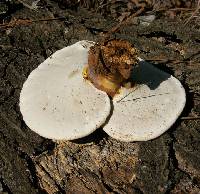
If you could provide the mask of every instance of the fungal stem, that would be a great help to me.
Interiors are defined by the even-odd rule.
[[[88,63],[87,70],[83,70],[83,76],[86,71],[87,75],[83,77],[94,83],[93,84],[96,88],[106,92],[109,96],[113,97],[117,93],[119,92],[120,87],[125,85],[130,82],[130,79],[133,67],[138,64],[138,56],[137,58],[138,51],[134,48],[132,44],[127,41],[123,40],[115,40],[115,39],[107,42],[102,45],[96,44],[90,48],[88,56]],[[131,87],[132,84],[127,84]]]

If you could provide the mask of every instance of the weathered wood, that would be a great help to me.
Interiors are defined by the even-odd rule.
[[[68,18],[65,22],[60,20],[38,22],[27,25],[17,26],[11,29],[0,30],[0,192],[4,192],[16,194],[39,193],[145,193],[196,193],[200,192],[200,160],[199,156],[200,142],[200,120],[184,121],[178,120],[170,130],[160,137],[152,141],[133,143],[125,143],[114,140],[107,135],[100,129],[88,137],[75,141],[54,142],[47,140],[32,132],[23,121],[19,109],[19,96],[22,85],[31,71],[35,68],[46,58],[58,49],[82,39],[96,40],[99,33],[106,30],[117,22],[107,18],[107,20],[98,14],[82,9],[73,12],[60,9],[55,2],[47,1],[48,6],[44,6],[36,11],[28,9],[24,7],[15,12],[12,17],[33,19],[52,18],[56,15]],[[187,94],[187,104],[182,116],[200,116],[200,75],[199,71],[200,59],[200,51],[199,44],[200,36],[197,25],[185,25],[179,19],[171,21],[166,18],[160,18],[145,26],[136,22],[123,29],[117,36],[131,41],[139,50],[142,58],[150,60],[158,67],[176,76],[184,84]]]

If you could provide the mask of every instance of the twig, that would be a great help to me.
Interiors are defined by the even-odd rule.
[[[170,11],[194,11],[196,9],[192,8],[170,8],[172,9],[167,9]],[[166,10],[166,11],[167,11],[168,10]]]
[[[186,63],[190,66],[194,65],[193,64],[194,62],[196,66],[197,64],[199,63],[188,59],[179,60],[175,59],[159,58],[161,59],[157,58],[146,58],[145,61],[149,62],[158,61],[156,62],[167,63],[174,63],[172,64]]]
[[[119,31],[120,28],[124,26],[133,18],[137,16],[143,12],[144,10],[144,6],[142,6],[139,10],[129,16],[125,18],[118,24],[109,30],[104,36],[102,42],[102,44],[109,38],[111,34],[116,33],[118,31]]]
[[[195,15],[199,10],[200,8],[200,0],[199,0],[197,4],[197,8],[196,9],[188,19],[186,20],[185,25],[188,24],[188,23]]]
[[[58,17],[56,18],[49,18],[36,20],[26,19],[14,19],[9,22],[10,23],[6,23],[0,24],[0,28],[12,28],[19,25],[26,25],[38,22],[52,21],[57,20],[63,20],[68,18],[64,17]]]
[[[194,117],[190,116],[192,117],[187,116],[189,117],[182,117],[179,119],[184,120],[200,120],[200,116],[196,116]]]
[[[177,8],[166,9],[164,8],[156,10],[156,12],[167,11],[193,11],[197,9],[193,8],[181,8],[177,7]]]
[[[104,7],[112,3],[110,2],[106,3],[103,4],[98,6],[95,12],[97,13],[99,9]]]
[[[37,3],[41,0],[37,0],[32,3],[32,5],[27,4],[27,3],[22,0],[17,0],[24,5],[26,7],[32,10],[36,10],[38,6],[37,7]]]

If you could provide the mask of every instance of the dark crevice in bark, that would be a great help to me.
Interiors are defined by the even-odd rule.
[[[186,104],[182,113],[180,117],[183,116],[188,116],[191,112],[191,111],[194,106],[194,94],[193,92],[189,92],[190,90],[189,86],[187,85],[185,81],[186,77],[185,77],[182,83],[182,85],[183,85],[186,92],[186,97],[187,101],[186,99]]]
[[[103,185],[108,191],[114,193],[112,194],[116,194],[118,193],[114,191],[109,185],[110,184],[107,184],[103,179],[102,182]]]
[[[10,42],[11,46],[15,47],[15,38],[14,37],[10,35],[9,37],[8,35]]]
[[[37,190],[38,190],[39,193],[44,194],[46,194],[46,192],[44,193],[44,191],[40,188],[37,177],[36,172],[35,165],[31,157],[26,153],[22,150],[18,144],[18,142],[14,141],[14,148],[18,154],[18,155],[21,159],[25,160],[27,165],[27,169],[29,170],[30,174],[30,182],[31,182],[33,187]]]
[[[42,170],[43,172],[44,170],[44,174],[45,172],[47,176],[54,181],[55,185],[58,189],[60,193],[61,194],[66,194],[65,190],[55,181],[57,180],[54,180],[54,176],[53,178],[50,173],[41,165],[39,165]]]
[[[94,142],[95,144],[99,144],[102,140],[107,138],[109,136],[101,129],[103,128],[99,128],[91,134],[85,137],[79,139],[71,140],[71,142],[79,144],[84,144]]]
[[[167,44],[171,42],[182,43],[182,40],[176,37],[178,36],[175,34],[169,34],[165,32],[161,31],[153,31],[155,32],[151,32],[148,34],[140,34],[139,37],[145,36],[147,38],[157,37],[156,38],[164,37],[166,41],[166,45]]]
[[[42,55],[45,59],[48,58],[48,55],[47,55],[45,47],[43,42],[41,38],[39,37],[38,36],[38,41],[41,48],[41,53]]]
[[[169,170],[168,181],[168,185],[167,189],[165,193],[167,194],[171,194],[169,193],[174,189],[176,185],[180,180],[181,177],[180,176],[177,180],[176,174],[180,172],[178,166],[178,161],[176,157],[174,148],[174,144],[176,140],[174,136],[173,132],[172,130],[169,134],[171,138],[171,140],[169,144],[169,156],[168,154]]]
[[[45,192],[40,188],[37,177],[36,172],[35,165],[31,157],[26,153],[22,150],[18,144],[19,143],[15,140],[12,144],[10,141],[6,141],[8,142],[8,147],[10,143],[10,146],[14,148],[18,154],[18,155],[23,161],[24,159],[27,165],[27,169],[29,170],[30,174],[30,181],[33,187],[37,190],[38,190],[38,192],[42,194],[46,194],[46,192]],[[5,187],[7,192],[10,194],[12,194],[12,193],[8,187],[4,184],[7,187]],[[0,132],[5,140],[6,139],[8,138],[1,132]],[[0,180],[1,182],[1,178]]]
[[[41,146],[35,148],[34,153],[33,155],[36,156],[38,156],[47,151],[48,151],[48,153],[54,152],[53,151],[55,147],[55,142],[52,141],[48,139],[44,139],[44,140],[41,144]],[[23,121],[22,121],[23,123],[25,122]]]
[[[169,133],[171,140],[168,145],[169,147],[169,167],[168,184],[169,182],[168,187],[165,193],[168,194],[172,193],[171,192],[176,186],[180,181],[183,176],[185,176],[192,180],[191,176],[186,172],[179,168],[179,162],[176,157],[176,152],[174,146],[177,141],[175,136],[174,133],[175,129],[180,125],[180,121],[179,121],[173,125],[169,131]]]
[[[6,77],[7,67],[8,69],[8,64],[6,64],[3,70],[3,73],[2,78],[5,78]]]
[[[103,32],[104,34],[105,31],[104,30],[99,28],[98,30],[98,28],[90,27],[85,26],[88,31],[89,29],[89,31],[91,34],[96,36],[97,35],[98,35]]]
[[[2,105],[9,101],[10,98],[12,98],[15,92],[15,88],[14,90],[13,86],[10,90],[10,91],[8,96],[4,98],[3,102],[0,103],[0,105]]]
[[[42,193],[42,189],[40,189],[36,173],[35,165],[31,157],[27,154],[21,150],[20,149],[19,147],[18,152],[20,157],[26,161],[28,170],[30,171],[30,177],[31,175],[30,179],[34,187],[35,188],[39,190],[40,192],[41,193]]]
[[[4,183],[3,178],[0,177],[0,184],[2,185],[3,193],[5,192],[5,194],[13,194],[7,185]],[[1,190],[0,192],[1,194]]]
[[[144,194],[144,192],[138,187],[133,187],[136,193],[137,194]]]
[[[191,61],[196,57],[200,55],[200,50],[198,50],[198,51],[192,54],[183,60],[186,61]]]
[[[103,174],[100,170],[99,172],[101,176],[101,181],[103,185],[108,191],[114,193],[112,194],[117,194],[117,192],[115,192],[111,186],[107,183],[106,182],[103,177]]]

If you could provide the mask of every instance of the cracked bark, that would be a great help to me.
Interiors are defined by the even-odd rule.
[[[40,137],[29,129],[23,121],[18,107],[20,91],[23,83],[31,71],[56,50],[82,39],[96,40],[99,33],[108,29],[114,21],[102,17],[86,10],[81,10],[77,12],[70,12],[60,9],[57,4],[48,1],[48,8],[40,9],[36,12],[24,8],[13,14],[14,18],[28,18],[39,19],[58,14],[69,18],[65,21],[56,21],[35,23],[28,26],[16,26],[7,36],[6,31],[1,30],[0,47],[0,173],[0,182],[4,191],[10,194],[45,193],[171,193],[200,193],[200,168],[199,164],[200,134],[200,121],[178,121],[167,133],[156,139],[148,142],[132,143],[125,143],[114,140],[108,136],[100,129],[91,135],[81,140],[69,142],[54,142]],[[169,72],[182,81],[187,90],[188,100],[183,116],[200,114],[200,82],[199,63],[200,59],[198,43],[200,36],[195,26],[183,26],[180,21],[169,21],[165,18],[156,19],[150,26],[132,25],[125,28],[115,36],[128,39],[141,50],[141,57],[152,60],[157,67]],[[173,59],[182,61],[181,63],[174,63]],[[155,59],[165,59],[163,62]]]

